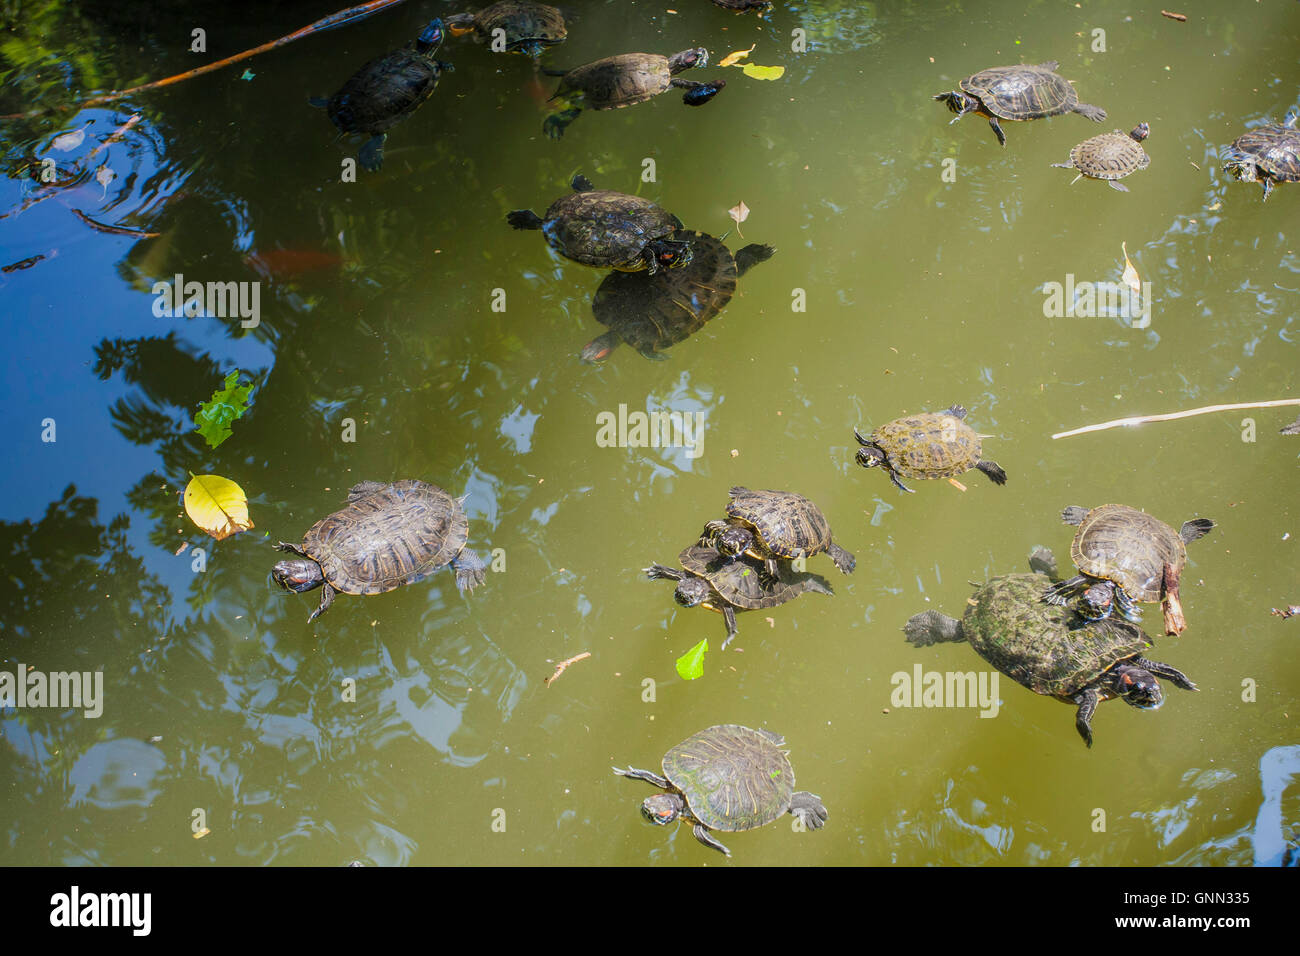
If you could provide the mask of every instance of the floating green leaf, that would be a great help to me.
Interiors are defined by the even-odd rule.
[[[679,675],[686,680],[692,680],[697,679],[703,675],[703,667],[704,657],[708,649],[708,642],[706,638],[693,647],[685,654],[676,661],[676,668]]]
[[[762,80],[776,80],[782,77],[785,71],[784,66],[763,66],[751,63],[745,63],[742,67],[744,74],[752,78]]]
[[[211,448],[216,448],[232,435],[231,423],[242,416],[248,410],[248,400],[253,389],[252,385],[237,385],[241,370],[237,369],[226,376],[224,387],[214,392],[210,400],[203,403],[195,416],[196,429],[205,439]]]

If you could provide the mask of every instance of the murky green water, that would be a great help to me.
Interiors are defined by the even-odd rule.
[[[1296,409],[1233,412],[1052,440],[1053,432],[1124,416],[1296,396],[1300,262],[1292,237],[1300,186],[1283,186],[1270,198],[1219,173],[1218,152],[1246,128],[1298,109],[1300,9],[1287,0],[1240,5],[1186,0],[1181,24],[1124,4],[783,2],[764,20],[730,15],[701,0],[649,2],[571,2],[570,39],[543,61],[565,67],[621,51],[740,50],[787,73],[772,83],[710,66],[729,86],[699,110],[670,94],[632,110],[584,114],[558,144],[540,133],[551,79],[534,80],[528,61],[450,39],[439,56],[456,64],[430,101],[390,136],[384,170],[339,183],[340,162],[356,153],[307,102],[460,4],[414,4],[110,108],[9,124],[0,259],[46,258],[0,277],[6,332],[0,669],[103,671],[103,716],[11,707],[0,716],[4,863],[722,864],[683,828],[651,829],[636,812],[649,787],[611,774],[611,764],[655,768],[666,748],[714,722],[767,726],[786,736],[800,785],[822,795],[831,819],[819,834],[795,834],[786,823],[727,839],[737,864],[1244,864],[1276,860],[1300,821],[1292,764],[1260,780],[1264,754],[1297,744],[1297,625],[1268,612],[1298,602],[1297,439],[1277,435]],[[1219,527],[1191,547],[1182,592],[1190,626],[1151,655],[1187,672],[1200,693],[1171,690],[1158,714],[1106,703],[1088,751],[1067,708],[1002,679],[998,714],[891,704],[895,673],[989,670],[965,645],[911,649],[900,626],[929,606],[960,614],[972,582],[1021,567],[1032,544],[1069,549],[1059,509],[1113,500],[1173,522],[1209,515]],[[690,227],[720,235],[739,200],[751,209],[741,241],[772,243],[778,254],[746,275],[724,316],[653,363],[624,347],[599,368],[578,363],[578,350],[601,331],[589,304],[602,275],[552,255],[537,234],[510,231],[506,211],[547,206],[574,172],[664,204]],[[382,597],[346,597],[309,627],[318,594],[290,596],[270,584],[274,540],[296,540],[359,480],[419,477],[467,495],[472,544],[501,567],[467,600],[447,573]],[[723,507],[732,484],[797,490],[818,502],[858,565],[850,578],[814,557],[837,593],[743,616],[734,648],[709,654],[701,680],[681,681],[673,661],[701,639],[724,636],[718,615],[679,607],[639,569],[672,558]],[[103,22],[42,7],[45,42],[3,45],[6,113],[171,74],[290,32],[324,12],[303,4],[228,23],[213,9]],[[1011,481],[920,482],[911,496],[855,465],[853,429],[960,401]],[[1050,60],[1110,117],[1098,127],[1075,115],[1008,127],[1006,150],[974,115],[956,124],[932,96],[986,65]],[[261,325],[246,332],[236,318],[155,316],[150,285],[179,273],[196,281],[261,281]],[[1119,281],[1123,243],[1152,296],[1149,328],[1122,317],[1045,317],[1047,283]],[[1151,164],[1120,193],[1054,168],[1082,138],[1148,121]],[[599,447],[597,416],[621,407],[704,413],[702,450]],[[256,530],[214,544],[182,516],[177,494],[192,472],[231,476],[248,492]],[[192,414],[234,367],[256,384],[253,408],[215,452],[192,431]],[[46,197],[18,169],[27,155],[84,158],[135,111],[141,123],[87,164],[117,173]],[[159,236],[145,240],[95,232],[69,210]],[[50,138],[91,121],[84,144],[59,154]],[[206,27],[209,54],[190,54],[178,39]],[[548,688],[553,661],[591,652]],[[794,28],[807,30],[808,52],[790,51]]]

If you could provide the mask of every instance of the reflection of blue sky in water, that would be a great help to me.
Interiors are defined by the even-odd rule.
[[[1253,837],[1255,865],[1276,866],[1283,865],[1284,859],[1295,866],[1296,851],[1294,846],[1288,847],[1288,832],[1284,831],[1283,798],[1288,786],[1300,776],[1300,745],[1271,748],[1261,757],[1259,765],[1262,791],[1264,798],[1257,815]],[[1300,822],[1296,821],[1291,824],[1290,838],[1295,839],[1294,829]]]

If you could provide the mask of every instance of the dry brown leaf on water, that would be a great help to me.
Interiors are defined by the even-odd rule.
[[[718,66],[723,67],[728,67],[747,57],[755,48],[756,43],[746,50],[740,50],[730,53],[719,62]]]
[[[237,533],[255,527],[249,517],[247,499],[239,485],[230,479],[215,475],[193,475],[184,492],[185,511],[198,527],[219,541]]]
[[[1125,266],[1122,278],[1134,294],[1140,296],[1142,289],[1140,277],[1136,269],[1128,257],[1126,249],[1126,243],[1122,242],[1122,248]]]
[[[738,235],[743,239],[743,234],[739,227],[748,217],[750,210],[742,200],[735,206],[728,210],[729,216],[736,222]]]

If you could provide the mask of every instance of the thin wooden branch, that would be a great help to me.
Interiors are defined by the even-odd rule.
[[[555,680],[562,675],[567,668],[572,664],[592,656],[590,652],[584,652],[582,653],[557,663],[555,672],[549,677],[544,682],[547,687]]]
[[[1099,431],[1121,426],[1136,425],[1153,422],[1181,419],[1220,411],[1300,405],[1300,398],[1271,401],[1215,405],[1177,412],[1156,415],[1136,416],[1082,427],[1052,435],[1053,439],[1065,438],[1084,433]]]

